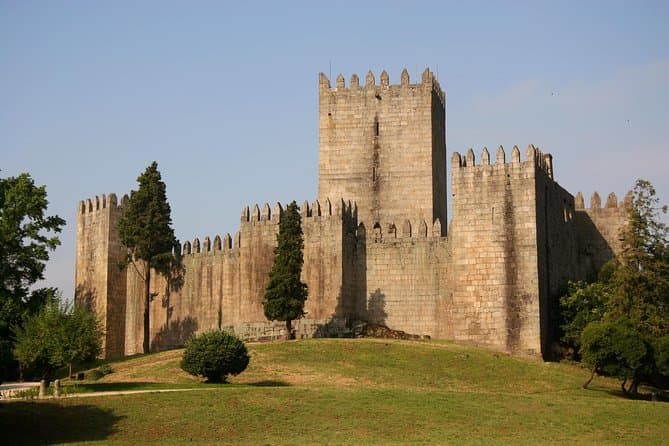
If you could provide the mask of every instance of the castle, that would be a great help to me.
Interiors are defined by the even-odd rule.
[[[610,193],[603,208],[598,194],[594,192],[588,210],[580,193],[575,197],[555,182],[551,156],[530,145],[522,156],[517,146],[508,153],[500,146],[492,156],[484,147],[478,161],[473,151],[452,154],[450,172],[452,219],[447,229],[447,192],[445,124],[445,96],[432,72],[426,68],[419,83],[411,83],[406,69],[402,72],[399,85],[390,84],[385,70],[378,83],[370,71],[363,85],[355,74],[347,86],[341,74],[333,87],[323,73],[319,79],[319,169],[318,200],[301,205],[304,246],[303,278],[309,289],[305,318],[295,322],[297,337],[347,335],[354,321],[365,321],[414,334],[472,343],[510,352],[547,356],[556,337],[557,305],[560,289],[570,279],[583,279],[620,251],[619,229],[626,223],[631,196],[620,201]],[[265,320],[262,303],[283,207],[278,204],[243,208],[237,234],[184,242],[182,249],[184,272],[178,285],[154,275],[150,313],[152,350],[181,346],[191,334],[217,328],[232,330],[249,341],[283,337],[284,324]],[[119,269],[118,263],[125,255],[116,227],[127,199],[108,194],[81,202],[78,214],[76,274],[76,299],[91,304],[104,322],[104,356],[114,357],[142,352],[143,335],[143,282],[132,268]]]

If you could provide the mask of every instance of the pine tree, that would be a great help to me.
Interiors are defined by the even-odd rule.
[[[149,311],[152,298],[150,291],[152,270],[169,279],[177,261],[172,251],[179,245],[172,228],[171,211],[170,206],[167,200],[165,183],[161,180],[161,176],[155,160],[138,178],[139,187],[137,191],[132,191],[128,204],[122,217],[119,221],[119,232],[121,241],[128,249],[128,255],[121,266],[132,265],[138,274],[144,282],[144,320],[143,351],[147,354],[150,350],[150,320]]]
[[[304,305],[308,294],[307,285],[300,280],[303,263],[303,235],[298,205],[293,201],[287,207],[280,219],[279,230],[277,237],[278,244],[274,251],[275,259],[269,277],[269,281],[265,294],[265,299],[263,303],[264,313],[268,320],[286,321],[287,339],[293,339],[292,321],[304,316]]]

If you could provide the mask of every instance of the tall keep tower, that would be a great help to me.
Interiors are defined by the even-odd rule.
[[[431,223],[438,218],[444,231],[447,226],[446,197],[445,96],[432,72],[427,68],[422,75],[421,83],[411,85],[406,68],[402,73],[400,85],[390,85],[388,75],[384,70],[380,77],[380,84],[376,84],[374,74],[369,72],[362,87],[357,75],[351,75],[350,84],[347,88],[343,76],[339,75],[333,89],[328,78],[321,72],[319,84],[319,198],[340,198],[357,202],[359,218],[370,226],[379,221],[386,222],[423,219]]]

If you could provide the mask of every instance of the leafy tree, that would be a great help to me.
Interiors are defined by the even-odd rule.
[[[181,363],[181,368],[192,375],[205,377],[209,382],[225,382],[227,375],[236,375],[245,370],[249,362],[248,352],[244,343],[234,335],[220,330],[206,332],[192,339],[187,345]]]
[[[621,256],[621,267],[613,274],[614,292],[608,306],[609,315],[613,319],[623,316],[629,317],[636,327],[642,334],[656,338],[669,334],[669,228],[660,220],[660,213],[667,213],[667,206],[660,206],[655,190],[649,181],[638,180],[633,191],[633,200],[629,223],[622,232],[623,249]]]
[[[581,339],[582,343],[581,353],[583,362],[591,367],[592,372],[590,377],[583,385],[584,389],[588,386],[596,373],[623,379],[623,390],[636,394],[639,381],[652,357],[651,351],[641,335],[628,318],[621,318],[613,321],[597,321],[589,323],[583,331]],[[624,387],[626,381],[631,379],[632,383],[629,390]]]
[[[102,351],[102,342],[103,332],[101,322],[91,310],[83,305],[76,305],[72,308],[64,307],[65,313],[65,318],[64,323],[61,328],[61,338],[58,346],[60,359],[69,369],[69,376],[72,377],[72,373],[73,363],[91,361],[98,357]]]
[[[586,326],[591,322],[601,320],[605,313],[607,303],[610,298],[611,291],[609,285],[599,282],[595,282],[590,284],[581,281],[577,282],[568,281],[567,292],[560,300],[560,307],[562,322],[560,327],[563,333],[561,340],[564,345],[568,348],[572,355],[576,355],[580,348],[581,344],[581,334]]]
[[[10,373],[14,362],[12,351],[14,344],[12,326],[21,325],[25,316],[35,312],[44,302],[47,296],[53,293],[53,289],[41,289],[30,291],[30,287],[44,278],[44,269],[50,253],[61,243],[55,234],[62,230],[65,220],[55,215],[51,216],[45,215],[48,204],[46,186],[36,186],[30,175],[25,172],[16,177],[0,178],[0,381]]]
[[[660,214],[667,211],[667,206],[660,206],[653,187],[648,181],[638,180],[634,188],[628,223],[621,232],[622,250],[617,268],[604,268],[600,273],[598,282],[573,290],[561,300],[565,321],[563,325],[566,341],[576,342],[580,329],[582,360],[592,366],[593,375],[597,372],[623,379],[623,391],[635,394],[641,382],[661,383],[669,378],[669,294],[669,228],[660,220]],[[631,380],[629,388],[625,388],[626,380]]]
[[[614,259],[605,264],[597,274],[597,280],[591,283],[584,281],[568,282],[565,293],[560,299],[560,328],[562,332],[561,343],[566,349],[565,353],[575,359],[579,358],[578,353],[580,346],[580,337],[583,330],[588,323],[602,319],[607,311],[607,305],[610,299],[612,291],[612,276],[618,268],[618,262]]]
[[[23,369],[35,373],[42,379],[50,379],[58,368],[69,365],[71,376],[73,363],[93,360],[100,354],[102,343],[102,332],[101,325],[93,313],[83,307],[74,307],[61,301],[58,297],[50,299],[36,314],[27,317],[22,327],[15,327],[16,341],[14,352]]]
[[[654,353],[656,370],[658,374],[664,377],[669,377],[669,335],[665,335],[655,340],[653,347],[653,351]]]
[[[165,183],[161,180],[161,176],[155,161],[138,178],[139,187],[137,191],[132,191],[124,214],[119,221],[119,232],[121,241],[128,249],[128,255],[121,267],[131,264],[144,282],[144,318],[143,351],[147,354],[150,350],[150,303],[153,297],[150,291],[152,270],[169,279],[178,261],[173,254],[173,250],[179,245],[172,228],[171,211],[170,206],[167,200]]]
[[[287,339],[293,339],[292,321],[304,316],[304,305],[308,294],[307,285],[300,280],[303,263],[303,235],[298,205],[293,201],[287,207],[281,216],[277,238],[278,244],[274,251],[275,257],[273,265],[269,275],[269,282],[266,289],[263,305],[264,313],[268,320],[286,321]]]
[[[15,327],[16,342],[14,353],[25,373],[33,370],[41,379],[50,379],[58,368],[64,365],[58,354],[57,349],[59,333],[64,322],[64,317],[56,301],[50,301],[44,305],[37,314],[27,317],[22,327]]]

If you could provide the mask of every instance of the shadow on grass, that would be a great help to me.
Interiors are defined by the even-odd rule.
[[[2,444],[13,445],[31,445],[56,444],[76,442],[105,440],[112,434],[116,432],[116,424],[125,417],[114,414],[112,410],[104,409],[91,405],[84,405],[62,406],[58,404],[47,402],[13,402],[0,404],[0,432],[2,432]]]
[[[654,393],[639,392],[639,393],[635,395],[626,393],[621,390],[612,390],[608,389],[610,390],[605,390],[605,393],[620,398],[624,399],[646,401],[661,402],[665,403],[669,402],[669,392],[661,390],[655,390]]]
[[[112,391],[150,390],[153,389],[178,388],[189,388],[199,386],[199,383],[185,384],[162,383],[148,382],[99,382],[95,383],[78,383],[66,386],[66,391],[73,393],[101,392]]]
[[[247,384],[250,386],[259,387],[285,387],[290,386],[290,384],[284,381],[274,380],[264,380],[255,382]]]

